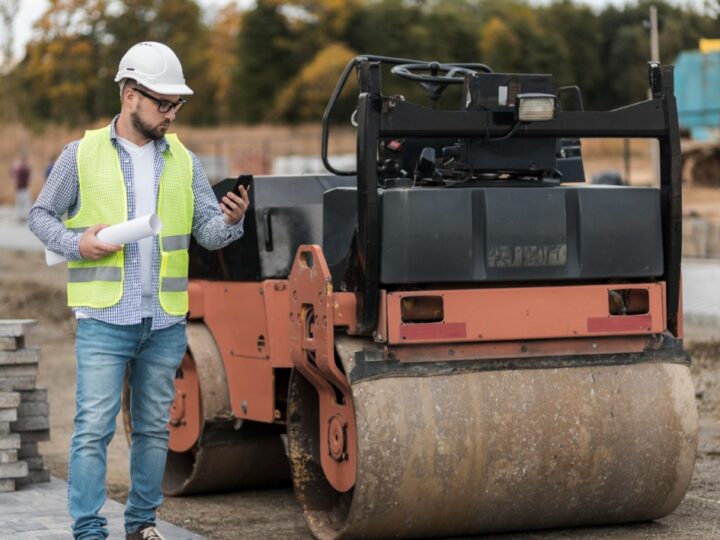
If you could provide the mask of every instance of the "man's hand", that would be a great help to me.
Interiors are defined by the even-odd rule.
[[[247,190],[241,185],[238,188],[239,195],[229,191],[226,196],[223,197],[220,207],[224,215],[224,219],[226,223],[233,225],[237,223],[241,220],[249,206],[249,198]]]
[[[97,233],[101,230],[107,227],[107,225],[96,225],[89,228],[81,235],[79,248],[82,258],[86,260],[98,260],[104,257],[120,250],[123,246],[105,243],[97,238]]]

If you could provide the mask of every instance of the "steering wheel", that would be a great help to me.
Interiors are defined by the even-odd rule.
[[[413,63],[397,65],[391,69],[391,73],[400,78],[417,82],[424,88],[433,104],[435,105],[448,85],[464,83],[466,74],[474,75],[478,72],[492,73],[492,71],[486,64],[443,64],[436,62],[428,62],[426,63]]]
[[[442,85],[455,84],[463,83],[465,74],[475,74],[479,71],[489,73],[493,72],[486,64],[442,64],[438,62],[428,62],[426,63],[416,63],[396,65],[391,69],[391,73],[397,77],[421,83],[444,84]],[[425,71],[430,73],[421,73]]]

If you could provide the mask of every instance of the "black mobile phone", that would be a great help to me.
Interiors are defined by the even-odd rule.
[[[248,192],[252,184],[253,178],[253,174],[242,174],[238,176],[238,177],[234,185],[233,190],[235,193],[239,193],[238,187],[242,185]]]

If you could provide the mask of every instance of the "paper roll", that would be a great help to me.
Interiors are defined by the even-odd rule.
[[[162,228],[161,222],[156,214],[150,214],[126,222],[110,226],[102,230],[97,234],[97,238],[104,242],[117,245],[121,245],[143,239],[158,234]],[[66,261],[65,257],[46,249],[45,251],[46,259],[46,263],[50,266],[58,264]]]

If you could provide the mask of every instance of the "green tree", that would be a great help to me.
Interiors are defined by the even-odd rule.
[[[494,70],[500,72],[513,72],[518,70],[522,59],[522,52],[520,39],[515,33],[510,26],[497,16],[492,16],[481,29],[480,47],[482,60]]]
[[[354,17],[349,26],[346,38],[349,48],[363,54],[387,56],[426,61],[451,61],[446,52],[433,49],[433,33],[438,32],[428,21],[430,7],[420,5],[399,0],[381,0],[377,2],[368,2]],[[401,81],[390,75],[388,69],[383,74],[383,84],[387,94],[403,95],[408,99],[424,104],[427,98],[419,85]],[[449,33],[448,28],[443,31]]]
[[[281,13],[279,3],[268,0],[258,0],[257,5],[244,15],[238,39],[236,56],[237,62],[233,80],[233,88],[230,94],[232,101],[230,108],[235,119],[245,122],[256,123],[264,120],[272,107],[278,94],[286,82],[292,78],[300,69],[302,62],[295,47],[296,34],[291,28],[287,18]]]
[[[271,113],[271,118],[276,120],[280,119],[291,122],[320,120],[328,100],[344,67],[357,54],[340,43],[334,43],[321,50],[312,61],[304,66],[301,70],[278,95]],[[336,109],[337,117],[342,118],[349,123],[350,116],[356,105],[356,97],[346,90]]]
[[[74,124],[96,118],[103,113],[102,105],[97,98],[101,81],[100,62],[107,0],[51,0],[48,8],[35,26],[41,37],[27,44],[25,59],[18,65],[15,75],[23,88],[30,89],[19,96],[23,118],[32,123],[54,120]]]
[[[215,90],[214,104],[219,122],[226,123],[232,120],[231,98],[233,89],[233,74],[236,63],[235,50],[242,22],[243,13],[233,4],[228,4],[219,13],[210,30],[210,47],[213,52],[208,59],[208,73]]]
[[[436,58],[451,62],[474,63],[482,62],[477,36],[481,21],[478,10],[464,0],[448,0],[437,4],[427,15],[427,22],[430,32],[428,40],[428,46],[431,51],[436,51]]]
[[[194,123],[208,123],[217,120],[217,109],[206,105],[215,101],[216,88],[213,78],[209,76],[209,58],[213,51],[209,44],[209,34],[202,21],[199,9],[194,0],[50,0],[50,5],[35,26],[38,37],[27,44],[25,60],[18,66],[16,75],[28,91],[21,96],[23,115],[27,120],[38,122],[51,120],[74,124],[110,117],[118,111],[118,87],[113,81],[120,58],[132,44],[147,40],[161,41],[173,48],[182,61],[186,79],[201,99],[191,102],[183,111],[180,119]]]
[[[565,65],[563,70],[553,70],[558,85],[576,85],[580,87],[584,100],[589,103],[595,103],[604,91],[604,86],[601,51],[602,37],[598,18],[588,6],[575,4],[569,0],[561,0],[539,11],[541,24],[546,34],[551,31],[556,37],[555,45],[567,53],[552,61],[564,61]]]
[[[196,98],[190,98],[179,119],[185,122],[200,124],[218,121],[217,108],[207,105],[214,102],[217,89],[209,75],[210,58],[215,52],[210,45],[210,35],[202,20],[200,9],[194,0],[122,0],[120,8],[107,17],[107,33],[111,37],[106,54],[106,62],[109,72],[107,78],[112,82],[115,70],[123,54],[134,44],[143,41],[159,41],[171,47],[181,60],[186,81],[195,93]],[[117,110],[117,86],[107,93],[111,100],[106,102],[110,110]]]
[[[288,15],[292,15],[291,20],[298,31],[305,33],[301,38],[311,40],[316,44],[316,50],[328,43],[342,41],[350,23],[365,2],[361,0],[289,0],[282,2],[283,8]]]
[[[362,54],[368,54],[421,59],[435,57],[429,43],[429,38],[432,31],[426,23],[425,13],[420,6],[409,4],[401,0],[384,0],[377,2],[367,2],[363,9],[356,13],[348,26],[346,41],[351,49],[356,50]]]
[[[16,119],[18,113],[16,99],[17,92],[16,77],[10,73],[12,68],[14,43],[13,34],[13,28],[19,9],[19,0],[0,0],[0,53],[2,56],[2,62],[0,62],[0,91],[4,97],[0,105],[0,120],[12,120]]]
[[[350,52],[450,62],[486,62],[494,71],[552,73],[558,85],[579,84],[588,109],[616,107],[645,96],[647,85],[645,65],[649,56],[649,36],[644,24],[651,3],[657,6],[661,21],[660,44],[662,61],[671,63],[680,50],[696,48],[698,37],[720,37],[719,0],[707,1],[703,12],[658,0],[643,0],[618,8],[609,6],[598,12],[574,0],[556,0],[547,6],[518,0],[259,0],[245,13],[229,4],[208,27],[196,0],[49,0],[49,7],[35,27],[35,38],[27,45],[25,58],[2,82],[14,81],[26,90],[19,94],[22,117],[38,122],[49,121],[80,123],[110,116],[118,110],[118,91],[113,79],[120,58],[132,44],[150,39],[169,44],[182,60],[187,82],[197,92],[179,119],[199,125],[233,121],[298,120],[314,117],[327,101],[340,65]],[[384,72],[386,93],[402,93],[410,100],[424,101],[421,87],[391,77]],[[457,102],[457,89],[451,89],[443,98],[447,104]],[[17,0],[0,0],[0,19],[4,5],[12,6]]]
[[[643,27],[643,15],[639,12],[630,12],[626,9],[622,11],[610,7],[600,14],[600,22],[604,38],[602,46],[602,69],[605,76],[602,93],[597,95],[592,108],[608,109],[646,98],[647,94],[647,78],[645,66],[649,58],[649,40],[647,32]]]
[[[28,48],[26,59],[23,63],[23,86],[33,88],[33,92],[22,97],[21,103],[29,121],[33,123],[43,120],[58,120],[63,119],[70,124],[84,123],[91,120],[94,103],[94,83],[96,76],[96,67],[92,62],[92,43],[88,38],[70,35],[56,38],[48,43],[37,43]],[[62,59],[62,65],[55,64]]]

